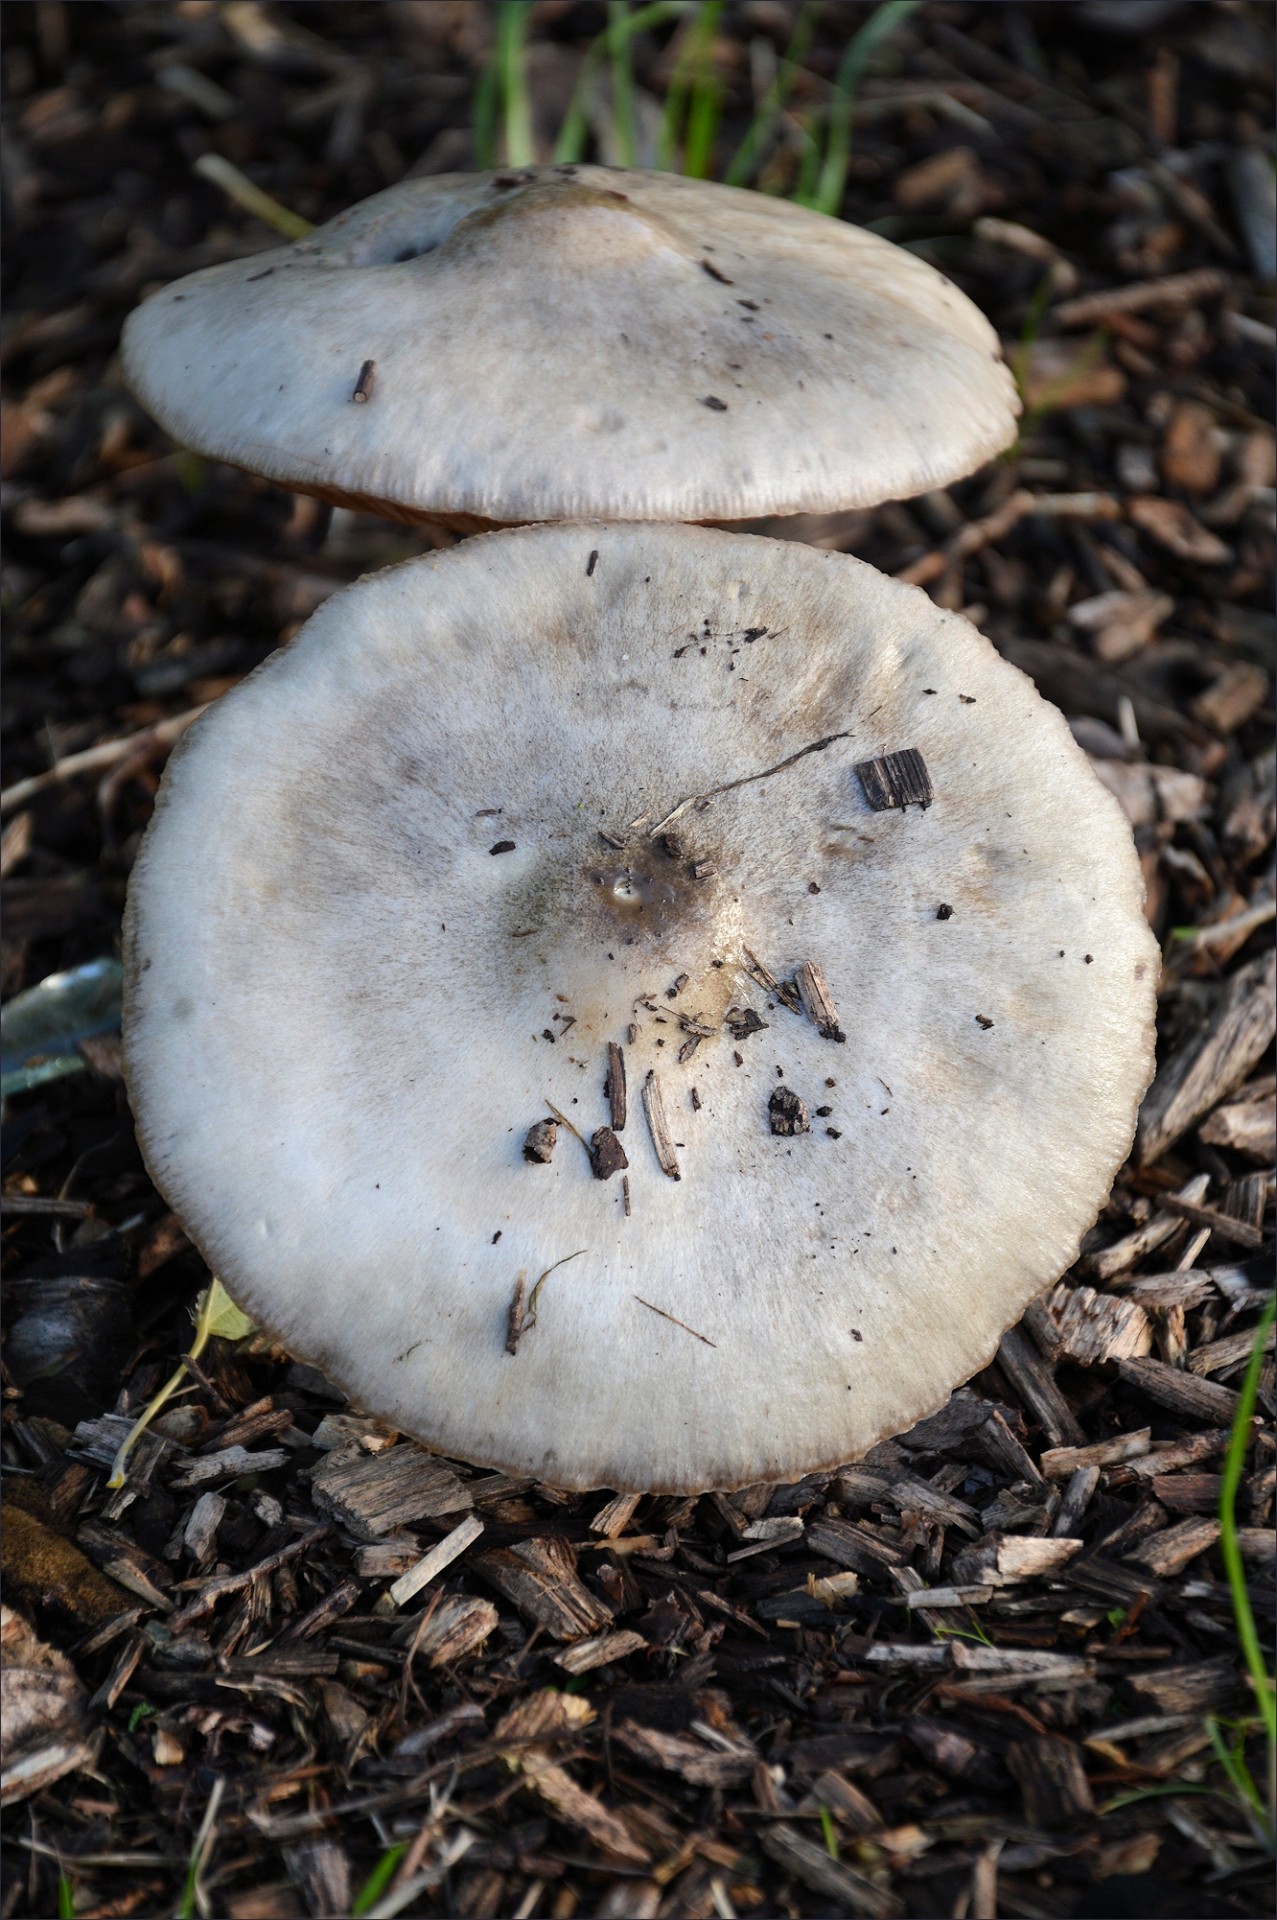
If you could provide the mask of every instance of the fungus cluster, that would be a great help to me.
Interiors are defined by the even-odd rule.
[[[405,183],[281,252],[193,276],[139,310],[125,340],[130,377],[162,421],[197,446],[311,490],[420,519],[561,522],[495,532],[367,579],[327,602],[292,645],[202,719],[173,757],[133,879],[126,925],[126,1063],[143,1149],[157,1182],[227,1286],[255,1316],[377,1412],[441,1450],[568,1487],[685,1491],[785,1478],[857,1455],[941,1402],[1074,1255],[1128,1146],[1151,1065],[1156,959],[1128,828],[1054,709],[965,622],[848,556],[671,522],[848,506],[952,479],[1006,442],[1013,394],[987,322],[931,269],[864,233],[761,197],[664,177],[578,167]],[[473,316],[498,304],[521,321],[486,345]]]

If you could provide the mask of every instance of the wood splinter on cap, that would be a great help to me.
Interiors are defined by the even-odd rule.
[[[526,1272],[521,1270],[517,1276],[508,1315],[505,1352],[516,1357],[521,1339],[536,1326],[538,1300],[542,1289],[549,1276],[560,1267],[580,1257],[588,1249],[579,1249],[555,1262],[541,1273],[528,1295],[526,1287]]]
[[[739,1041],[767,1028],[769,1023],[763,1021],[754,1009],[733,1007],[729,1008],[724,1018],[724,1023],[732,1037]]]
[[[376,362],[371,358],[365,360],[361,365],[356,384],[352,393],[352,402],[358,404],[366,404],[372,396],[375,382]]]
[[[624,1131],[627,1117],[627,1085],[624,1055],[621,1046],[613,1042],[607,1042],[607,1072],[604,1085],[604,1090],[610,1106],[610,1127],[615,1134]]]
[[[681,1173],[675,1152],[667,1117],[662,1087],[653,1069],[648,1071],[643,1088],[643,1103],[655,1153],[662,1171],[673,1180],[680,1180]]]
[[[746,965],[745,970],[755,981],[769,991],[787,1008],[796,1013],[802,1011],[798,993],[793,983],[780,981],[757,957],[748,947],[742,949]]]
[[[854,769],[859,778],[867,802],[874,811],[902,810],[915,803],[925,810],[934,800],[933,786],[921,752],[912,748],[857,763]]]
[[[822,1036],[844,1044],[846,1036],[840,1025],[826,976],[815,962],[804,962],[796,971],[795,979],[804,1008]]]

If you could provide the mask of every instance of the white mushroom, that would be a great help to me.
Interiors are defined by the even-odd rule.
[[[1018,402],[993,329],[964,294],[915,256],[861,229],[760,194],[670,175],[580,166],[409,180],[354,207],[296,245],[196,273],[147,300],[124,329],[124,370],[139,398],[179,441],[289,485],[409,519],[442,518],[465,524],[590,517],[654,520],[727,520],[855,507],[944,485],[992,457],[1012,440]]]
[[[153,1175],[212,1265],[253,1316],[343,1382],[366,1407],[446,1452],[568,1485],[683,1490],[784,1478],[853,1456],[933,1408],[989,1358],[1001,1333],[1073,1258],[1127,1149],[1151,1065],[1156,958],[1129,829],[1055,710],[966,623],[848,557],[705,529],[594,525],[501,532],[366,580],[327,602],[293,644],[200,720],[174,756],[133,879],[127,923],[126,1059],[140,1134]],[[629,1167],[596,1179],[597,1130],[614,1130]]]

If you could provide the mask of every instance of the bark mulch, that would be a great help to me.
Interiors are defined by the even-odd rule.
[[[773,531],[849,549],[967,613],[1057,703],[1132,821],[1165,960],[1158,1073],[1134,1151],[1076,1265],[942,1411],[857,1464],[785,1487],[694,1499],[583,1497],[437,1460],[352,1410],[322,1377],[263,1340],[213,1343],[113,1494],[105,1482],[118,1439],[190,1343],[189,1307],[209,1276],[142,1169],[123,1089],[108,967],[80,1009],[72,1071],[13,1094],[4,1118],[6,1751],[3,1915],[674,1915],[1252,1915],[1270,1909],[1269,1855],[1213,1744],[1240,1741],[1262,1796],[1266,1765],[1218,1542],[1223,1459],[1267,1286],[1273,1214],[1273,304],[1271,12],[1261,5],[1089,5],[929,4],[907,18],[861,87],[844,213],[920,251],[972,293],[1006,339],[1030,401],[1014,453],[945,493]],[[4,574],[3,996],[116,952],[124,888],[167,752],[190,713],[235,684],[339,586],[428,538],[292,495],[170,447],[120,385],[119,325],[148,288],[276,239],[193,166],[217,153],[311,221],[404,176],[475,165],[470,114],[496,23],[480,5],[56,4],[5,7]],[[715,169],[728,162],[799,20],[794,4],[753,0],[721,11],[711,49],[723,91]],[[1237,1507],[1251,1605],[1267,1644],[1273,1616],[1274,1370],[1265,1357]],[[604,10],[546,0],[531,10],[527,64],[537,140],[553,138]],[[785,191],[860,8],[822,6],[763,181]],[[682,29],[670,18],[634,45],[640,157],[647,158]],[[605,60],[591,102],[593,152],[614,157]]]

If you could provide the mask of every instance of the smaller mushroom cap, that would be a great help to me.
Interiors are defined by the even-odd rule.
[[[945,485],[992,457],[1013,439],[1018,401],[993,328],[960,291],[917,257],[861,229],[768,196],[670,175],[582,166],[412,179],[357,205],[293,246],[196,273],[155,295],[130,317],[123,339],[125,373],[136,394],[178,441],[295,487],[406,518],[489,524],[552,519],[731,520],[859,507]]]
[[[1054,708],[967,623],[852,559],[779,542],[686,527],[564,526],[494,534],[372,577],[327,601],[298,639],[197,723],[172,759],[132,880],[126,929],[128,1081],[148,1166],[212,1266],[255,1318],[340,1379],[366,1407],[445,1451],[568,1486],[684,1490],[784,1478],[850,1458],[929,1411],[984,1363],[1031,1298],[1073,1260],[1128,1146],[1151,1065],[1156,956],[1129,827]]]

